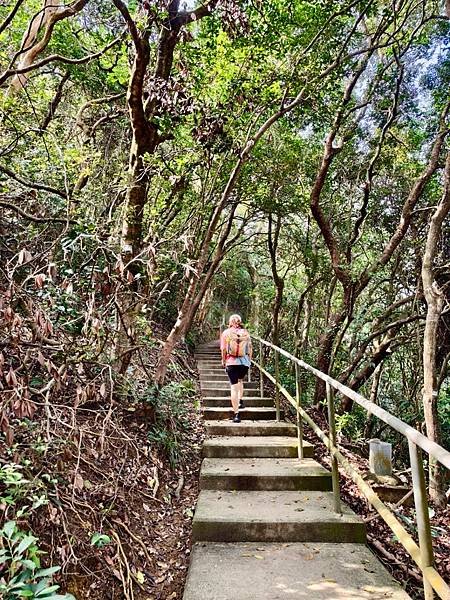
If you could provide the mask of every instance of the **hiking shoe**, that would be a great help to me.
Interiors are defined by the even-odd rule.
[[[244,409],[245,407],[243,400],[241,399],[239,403],[239,409]]]
[[[241,419],[239,413],[236,413],[233,418],[234,419],[232,419],[234,423],[240,423],[241,421]]]

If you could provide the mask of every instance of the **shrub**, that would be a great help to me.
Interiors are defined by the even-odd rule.
[[[154,387],[148,388],[144,393],[143,400],[153,406],[155,417],[155,421],[148,434],[149,441],[157,446],[166,456],[173,467],[180,461],[181,453],[180,438],[189,430],[190,426],[188,415],[192,407],[195,391],[194,384],[190,381],[186,380],[181,382],[172,382],[158,390]]]
[[[54,593],[59,590],[59,585],[52,585],[52,576],[61,569],[58,566],[42,569],[40,563],[40,555],[45,554],[37,546],[37,538],[30,534],[20,530],[15,521],[7,521],[0,531],[0,589],[1,597],[5,600],[14,600],[18,598],[26,598],[40,600],[75,600],[73,596],[69,594],[62,595]]]

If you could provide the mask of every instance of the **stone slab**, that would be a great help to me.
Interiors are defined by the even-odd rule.
[[[247,458],[251,457],[260,458],[294,458],[298,457],[298,443],[296,437],[280,436],[227,436],[215,437],[204,441],[203,448],[203,456],[210,458]],[[313,455],[314,449],[313,445],[308,442],[304,441],[304,456],[310,459]]]
[[[303,491],[243,491],[201,490],[198,500],[193,522],[193,541],[235,542],[251,541],[361,543],[365,543],[366,539],[364,522],[348,507],[342,504],[342,514],[335,513],[333,509],[333,492]]]
[[[219,367],[223,369],[221,359],[222,358],[218,355],[217,357],[205,357],[197,358],[197,363],[199,367],[207,367],[210,365],[215,366],[213,367],[219,368]]]
[[[219,376],[225,378],[228,382],[228,376],[224,372],[223,368],[207,368],[205,369],[198,369],[200,375],[200,379],[206,379],[210,377],[217,377]]]
[[[206,388],[202,387],[201,391],[203,396],[207,397],[225,397],[229,399],[230,395],[230,388],[229,384],[226,384],[222,387],[217,386],[213,388],[210,387]],[[245,396],[245,392],[253,397],[258,396],[256,387],[252,389],[244,388],[244,398]]]
[[[279,422],[271,420],[249,421],[241,421],[241,423],[233,423],[227,420],[211,420],[205,422],[206,432],[211,436],[280,436],[278,435],[293,437],[297,437],[297,430],[295,425],[281,421]]]
[[[263,407],[248,407],[238,411],[242,420],[261,420],[276,419],[276,413],[275,408]],[[231,406],[213,407],[205,406],[201,409],[204,419],[206,420],[229,419],[231,412]],[[283,411],[279,411],[281,420],[284,416]],[[202,401],[207,404],[206,399]]]
[[[312,458],[306,458],[301,461],[297,458],[205,458],[202,463],[200,474],[200,489],[227,490],[315,490],[328,491],[332,490],[331,473]]]
[[[388,572],[367,547],[361,544],[295,543],[237,543],[233,544],[211,543],[197,543],[193,546],[190,568],[182,600],[409,600],[408,596],[392,578]]]
[[[215,389],[226,390],[228,393],[230,389],[230,384],[228,379],[225,375],[226,379],[222,380],[205,380],[201,379],[200,382],[201,388],[205,390],[211,389]],[[248,389],[249,390],[259,390],[259,382],[252,382],[244,381],[244,390]]]
[[[245,406],[252,407],[274,407],[274,401],[272,398],[268,398],[250,397],[248,398],[244,396],[244,400]],[[222,397],[208,397],[207,399],[203,399],[201,403],[205,406],[214,407],[222,407],[227,404],[231,407],[231,401],[229,396],[226,400]]]

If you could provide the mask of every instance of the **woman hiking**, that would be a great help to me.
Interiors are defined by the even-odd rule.
[[[232,314],[229,319],[229,325],[228,329],[224,330],[221,336],[220,345],[222,357],[222,365],[226,370],[230,382],[231,392],[231,403],[233,411],[232,421],[239,424],[240,420],[239,409],[244,408],[243,397],[244,385],[244,381],[251,363],[252,353],[252,347],[250,335],[246,329],[242,327],[242,318],[237,314]]]

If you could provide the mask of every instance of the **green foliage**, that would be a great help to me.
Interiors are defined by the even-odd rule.
[[[150,59],[141,85],[135,70],[133,86],[128,85],[136,51],[127,26],[113,2],[90,2],[84,10],[59,21],[51,28],[49,45],[32,59],[37,62],[56,53],[75,59],[98,53],[98,58],[77,64],[54,61],[30,72],[25,89],[12,92],[8,79],[0,89],[1,159],[0,327],[4,347],[0,372],[2,441],[21,423],[59,424],[64,402],[89,419],[97,403],[139,401],[150,415],[149,443],[163,452],[172,466],[183,460],[184,437],[191,435],[189,414],[195,407],[194,388],[187,382],[171,383],[157,390],[136,377],[135,359],[154,366],[162,339],[177,320],[190,283],[201,289],[210,268],[218,267],[203,298],[193,298],[200,327],[182,333],[190,346],[218,325],[223,315],[238,311],[253,330],[269,338],[273,332],[274,270],[284,282],[280,324],[281,345],[315,366],[326,332],[348,299],[347,314],[326,351],[331,374],[369,396],[374,373],[363,374],[377,346],[392,332],[392,344],[385,356],[376,402],[417,428],[421,423],[421,320],[386,329],[393,322],[421,313],[420,267],[431,208],[443,197],[441,164],[414,208],[409,232],[388,264],[380,260],[382,249],[403,218],[403,204],[426,162],[449,89],[448,22],[438,16],[437,3],[400,2],[393,12],[386,2],[286,0],[218,3],[207,17],[188,22],[175,37],[162,35],[161,23],[168,17],[162,4],[130,0],[125,2]],[[32,469],[8,463],[0,467],[0,502],[15,519],[26,518],[48,500],[51,476],[32,477]],[[24,0],[11,23],[0,34],[2,72],[19,64],[22,43],[34,14],[42,13],[42,0]],[[353,413],[336,417],[341,434],[357,440],[362,434],[366,414],[354,407]],[[444,384],[438,407],[445,444],[450,444],[450,392]],[[29,448],[40,464],[53,457],[48,433],[34,436]],[[246,158],[212,232],[207,233],[238,158]],[[263,123],[281,109],[280,116],[246,157],[241,151]],[[282,222],[275,258],[268,253],[268,215]],[[280,382],[294,395],[296,386],[291,364],[280,361]],[[140,230],[131,262],[122,245],[124,231]],[[305,405],[313,399],[315,380],[306,374],[302,387]],[[321,228],[310,204],[318,183],[324,183],[320,190]],[[388,308],[409,294],[416,299],[383,317]],[[38,566],[26,576],[44,581],[41,598],[50,590]],[[16,2],[0,2],[0,23],[4,22]],[[95,532],[90,543],[97,548],[110,542],[107,535]],[[448,334],[439,335],[439,356],[447,355]],[[343,90],[358,71],[362,75],[346,98]],[[345,291],[335,272],[336,262],[350,284]],[[168,367],[168,377],[179,377],[182,369],[175,361]],[[302,90],[302,100],[293,111],[282,111]],[[173,55],[157,45],[164,39],[175,44]],[[11,460],[23,450],[17,441],[6,456]],[[330,166],[322,182],[317,177],[325,162]],[[144,111],[148,124],[130,120]],[[167,78],[155,76],[158,65],[167,71]],[[142,162],[143,168],[136,178],[132,170]],[[324,140],[332,142],[324,160]],[[26,249],[32,259],[18,260]],[[138,189],[146,189],[141,207]],[[180,2],[183,11],[194,2]],[[33,552],[35,539],[24,552]]]
[[[147,388],[143,395],[142,400],[152,406],[154,410],[154,423],[149,430],[148,437],[149,441],[160,449],[167,457],[171,466],[175,467],[182,458],[183,444],[183,438],[190,429],[189,414],[194,409],[193,402],[195,394],[195,388],[193,382],[189,380],[179,382],[172,382],[164,386],[159,390],[154,387]]]
[[[357,441],[363,438],[363,430],[365,422],[366,414],[364,410],[357,407],[351,412],[347,412],[335,415],[336,425],[336,430],[347,438],[352,440]]]
[[[91,545],[97,547],[97,548],[101,548],[107,545],[111,542],[111,538],[108,535],[97,532],[91,536]]]
[[[24,517],[40,507],[48,503],[47,494],[47,490],[44,482],[39,479],[28,480],[23,475],[23,467],[14,463],[7,463],[0,466],[0,503],[3,503],[11,507],[15,510],[16,518]]]
[[[75,600],[73,596],[69,594],[62,595],[54,593],[59,590],[59,586],[52,584],[52,576],[59,571],[60,567],[41,568],[40,556],[44,553],[37,546],[37,538],[30,534],[20,530],[15,521],[7,521],[0,531],[0,591],[4,600],[13,600],[17,598],[28,598],[32,600]]]
[[[450,384],[446,384],[441,390],[439,399],[438,404],[438,414],[441,425],[442,431],[442,443],[444,447],[448,450],[450,450]]]

